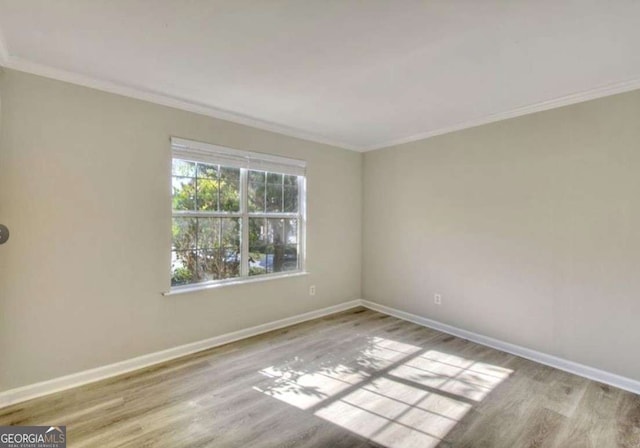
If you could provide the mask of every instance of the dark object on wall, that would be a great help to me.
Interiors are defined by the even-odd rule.
[[[0,225],[0,244],[4,244],[9,238],[9,231],[7,227],[1,224]]]

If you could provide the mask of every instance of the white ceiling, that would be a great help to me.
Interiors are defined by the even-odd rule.
[[[365,0],[0,0],[0,57],[5,66],[67,80],[289,134],[359,150],[372,149],[500,119],[640,87],[640,1],[634,0]]]

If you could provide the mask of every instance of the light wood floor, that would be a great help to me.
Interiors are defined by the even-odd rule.
[[[220,347],[140,371],[9,407],[0,410],[0,425],[67,424],[69,446],[76,447],[406,447],[640,447],[640,397],[636,395],[365,309],[356,309]]]

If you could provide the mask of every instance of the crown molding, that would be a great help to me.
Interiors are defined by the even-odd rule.
[[[237,113],[217,108],[204,104],[141,88],[77,73],[34,62],[7,54],[4,59],[1,53],[3,47],[0,34],[0,65],[7,68],[103,91],[203,115],[235,123],[300,139],[353,151],[361,151],[362,148],[343,142],[336,141],[302,130]]]
[[[0,29],[0,66],[99,90],[203,115],[235,123],[304,140],[358,152],[365,152],[388,148],[466,129],[557,108],[630,91],[640,89],[640,78],[614,83],[501,112],[484,116],[471,120],[425,132],[368,146],[361,146],[333,140],[299,129],[217,108],[204,104],[112,81],[105,80],[37,63],[10,55]]]
[[[489,115],[468,121],[403,138],[391,140],[383,143],[369,146],[360,150],[364,152],[387,148],[417,141],[453,132],[513,118],[538,112],[549,110],[600,98],[630,91],[640,89],[640,78],[620,82],[606,85],[540,102],[499,113]]]

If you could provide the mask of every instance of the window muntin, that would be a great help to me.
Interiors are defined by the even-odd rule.
[[[171,286],[176,287],[267,275],[271,276],[282,275],[303,270],[302,246],[304,227],[303,206],[304,176],[193,161],[174,154],[172,166],[173,214],[171,272]]]

